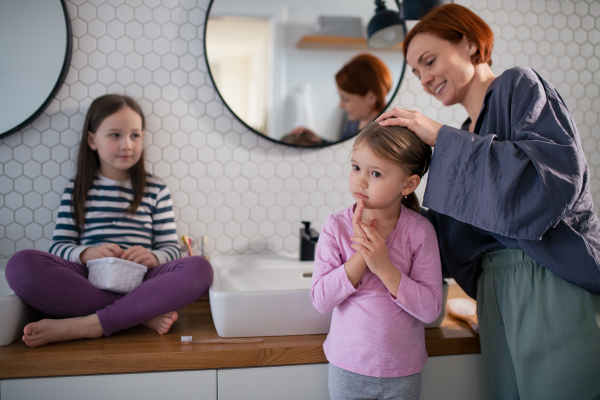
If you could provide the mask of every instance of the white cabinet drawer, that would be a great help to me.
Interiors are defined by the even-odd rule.
[[[200,371],[185,371],[123,374],[40,378],[18,379],[9,379],[0,381],[0,399],[5,400],[19,400],[34,399],[55,400],[78,399],[95,400],[118,399],[137,400],[163,400],[167,399],[188,400],[217,400],[217,393],[216,370],[204,370]]]
[[[467,354],[465,355],[437,356],[428,358],[423,370],[421,395],[420,400],[479,400],[484,398],[483,377],[483,360],[481,354]]]
[[[218,386],[219,400],[279,400],[283,399],[290,400],[329,400],[329,395],[327,382],[328,378],[328,364],[310,364],[305,365],[247,368],[218,370]]]

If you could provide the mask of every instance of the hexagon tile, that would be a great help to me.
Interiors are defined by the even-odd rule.
[[[207,253],[293,252],[298,250],[298,232],[301,220],[311,220],[319,230],[326,216],[351,204],[352,198],[347,192],[347,173],[350,142],[319,150],[297,149],[281,146],[256,136],[233,118],[216,93],[206,72],[202,39],[208,0],[174,0],[125,2],[121,0],[67,0],[73,27],[74,43],[72,62],[64,85],[43,115],[21,131],[0,140],[0,258],[6,258],[23,248],[48,249],[64,184],[74,175],[78,141],[85,113],[93,98],[110,92],[125,93],[139,100],[147,117],[146,155],[149,170],[163,179],[172,191],[180,235],[187,234],[196,239],[208,234]],[[560,1],[554,0],[456,0],[480,15],[494,30],[493,71],[497,74],[516,65],[530,65],[557,87],[574,117],[591,170],[591,187],[595,197],[596,208],[600,210],[600,125],[598,119],[600,112],[600,2],[593,0]],[[467,115],[459,106],[446,108],[424,92],[418,80],[408,71],[394,104],[410,109],[419,109],[430,117],[458,127]]]

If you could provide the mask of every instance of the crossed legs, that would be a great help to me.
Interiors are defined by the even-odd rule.
[[[140,286],[125,295],[98,289],[87,280],[87,267],[68,261],[48,253],[34,250],[25,250],[16,254],[10,259],[6,269],[6,277],[9,285],[19,297],[36,309],[65,319],[46,319],[28,324],[24,330],[23,340],[30,346],[37,346],[53,342],[107,336],[119,331],[141,324],[162,334],[167,333],[178,317],[177,310],[191,303],[204,294],[212,284],[213,272],[209,262],[201,257],[186,257],[166,263],[149,270]]]

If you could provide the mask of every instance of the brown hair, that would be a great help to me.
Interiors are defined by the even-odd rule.
[[[416,175],[422,178],[428,170],[431,162],[432,152],[431,147],[425,143],[413,132],[407,128],[396,126],[382,126],[377,122],[374,121],[366,125],[356,138],[353,149],[362,144],[366,144],[378,157],[396,164],[402,168],[409,176]],[[420,205],[416,194],[413,192],[402,199],[402,204],[406,207],[416,212],[420,213]]]
[[[370,91],[374,93],[377,99],[375,107],[378,112],[382,111],[385,105],[385,97],[390,90],[392,85],[392,75],[389,69],[382,60],[371,54],[365,53],[355,57],[342,67],[335,77],[338,87],[344,91],[353,94],[364,96]]]
[[[87,195],[100,166],[100,162],[97,152],[89,147],[87,138],[88,132],[95,133],[104,119],[115,113],[124,107],[129,107],[142,118],[142,130],[145,130],[145,119],[141,108],[137,102],[130,97],[113,94],[109,94],[97,98],[92,102],[88,110],[83,127],[77,162],[77,168],[72,195],[73,199],[72,206],[74,221],[81,233],[84,229],[85,209]],[[132,185],[133,199],[126,212],[133,215],[140,205],[145,191],[146,181],[146,175],[144,163],[144,152],[142,152],[140,160],[127,171]]]
[[[449,41],[456,44],[460,42],[464,36],[477,47],[477,51],[470,57],[475,64],[487,63],[491,66],[492,64],[491,57],[494,41],[492,29],[478,16],[466,7],[456,4],[446,4],[446,5],[438,7],[427,13],[419,23],[413,27],[407,35],[403,43],[403,51],[405,59],[411,40],[418,34],[427,32],[435,35],[442,39]]]

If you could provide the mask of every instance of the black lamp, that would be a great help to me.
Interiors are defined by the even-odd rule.
[[[402,3],[402,16],[404,20],[419,20],[423,18],[427,12],[436,7],[454,2],[451,0],[404,0]]]
[[[376,9],[375,14],[371,19],[367,27],[367,37],[368,45],[373,48],[382,48],[389,47],[404,40],[406,32],[406,27],[404,22],[400,16],[400,12],[391,11],[386,8],[384,0],[375,0]],[[398,0],[395,1],[400,11],[400,5]]]
[[[386,8],[384,0],[375,0],[376,10],[367,27],[367,41],[369,46],[373,48],[382,48],[389,47],[404,40],[406,32],[405,20],[419,20],[429,11],[434,8],[446,4],[453,3],[453,0],[404,0],[401,5],[399,0],[395,0],[398,7],[398,12],[393,11]]]

